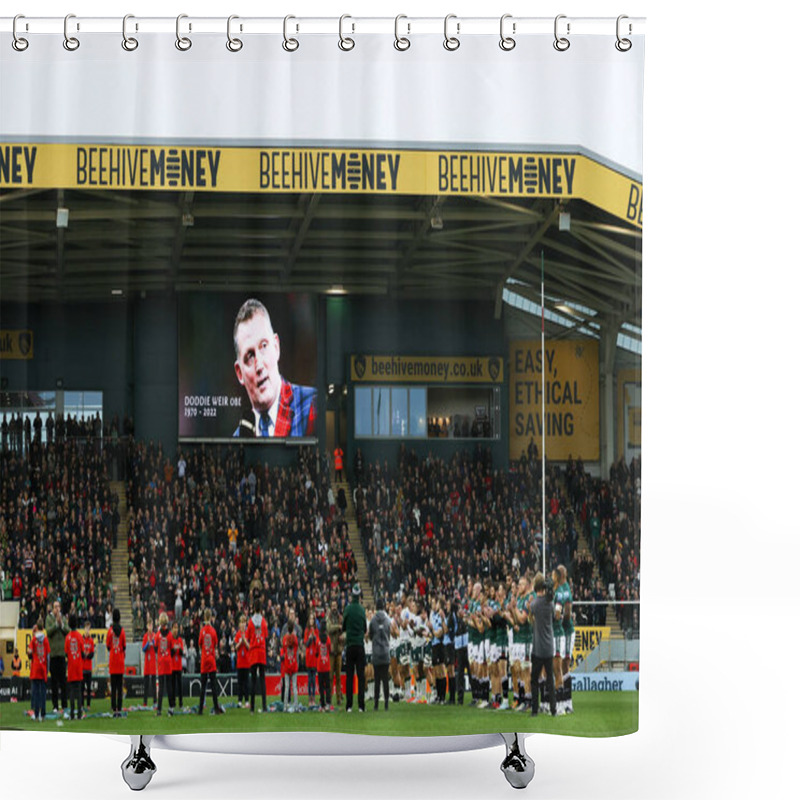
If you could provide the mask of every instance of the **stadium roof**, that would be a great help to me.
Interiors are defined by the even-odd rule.
[[[487,196],[453,197],[322,194],[226,194],[218,193],[74,190],[3,190],[0,194],[0,298],[22,302],[101,300],[134,296],[140,292],[241,291],[260,284],[273,290],[392,295],[399,297],[491,298],[499,315],[503,301],[532,313],[539,313],[541,252],[544,256],[547,318],[550,324],[591,333],[606,315],[619,322],[634,348],[641,337],[641,231],[580,199],[561,204],[547,199],[506,200]],[[56,209],[69,209],[67,227],[56,227]]]

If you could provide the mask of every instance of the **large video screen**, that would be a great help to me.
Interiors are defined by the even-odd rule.
[[[180,438],[205,439],[255,438],[280,440],[298,437],[315,437],[318,430],[317,409],[317,332],[315,299],[308,294],[253,293],[246,295],[182,295],[179,304],[179,434]]]

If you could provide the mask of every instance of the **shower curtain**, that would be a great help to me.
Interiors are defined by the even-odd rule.
[[[20,676],[0,676],[3,728],[33,726],[32,691],[47,687],[42,728],[146,733],[275,730],[426,736],[515,730],[585,736],[618,736],[638,728],[640,550],[643,20],[554,18],[265,18],[88,19],[2,19],[0,94],[0,299],[2,303],[3,637],[21,656]],[[70,646],[96,652],[71,673]],[[73,684],[91,672],[72,719]],[[106,699],[121,679],[123,700]]]

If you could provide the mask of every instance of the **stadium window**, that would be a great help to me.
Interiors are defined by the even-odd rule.
[[[476,387],[429,387],[428,392],[428,434],[430,438],[496,438],[499,434],[499,392],[498,388]]]
[[[409,432],[408,417],[408,389],[404,387],[391,387],[391,433],[392,437],[407,437]]]
[[[75,420],[80,421],[88,419],[93,419],[98,412],[102,423],[103,415],[103,395],[102,391],[64,391],[64,414],[65,418],[72,416]]]
[[[356,437],[368,437],[372,435],[372,387],[363,387],[359,386],[355,388],[355,433]]]
[[[427,416],[427,390],[423,388],[410,388],[408,391],[409,403],[409,437],[422,438],[427,437],[427,424],[426,420]]]
[[[390,434],[390,413],[391,395],[389,387],[373,387],[372,430],[374,436],[381,437],[388,437]]]
[[[362,438],[427,438],[426,408],[427,404],[427,388],[396,386],[375,386],[369,387],[357,386],[354,393],[355,427],[355,436]]]

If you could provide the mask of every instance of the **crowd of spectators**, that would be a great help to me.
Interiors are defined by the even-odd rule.
[[[119,524],[118,500],[108,487],[111,468],[122,458],[127,476],[129,587],[134,617],[133,638],[141,638],[148,618],[155,621],[162,610],[178,620],[187,641],[196,641],[206,607],[212,608],[220,638],[220,669],[230,664],[239,615],[249,616],[256,594],[261,597],[271,634],[267,658],[277,666],[279,633],[292,607],[303,628],[311,615],[322,616],[333,603],[343,609],[357,571],[344,512],[348,499],[335,496],[326,457],[313,448],[299,448],[296,464],[283,467],[247,463],[243,446],[198,447],[171,460],[160,445],[134,441],[131,426],[114,418],[105,430],[102,448],[78,435],[54,435],[52,442],[33,436],[27,449],[4,448],[0,460],[0,593],[21,603],[19,626],[29,628],[55,595],[95,627],[104,627],[114,601],[110,557]],[[476,442],[447,459],[419,456],[401,444],[396,462],[366,463],[360,451],[355,455],[353,502],[362,536],[368,574],[376,597],[392,598],[413,593],[423,600],[435,594],[464,598],[470,578],[499,580],[542,569],[541,464],[534,449],[504,471],[493,467],[490,450]],[[596,605],[574,607],[579,624],[605,624],[607,602],[639,599],[640,514],[640,461],[615,462],[606,481],[589,475],[579,459],[547,467],[547,566],[567,565],[575,600],[594,600]],[[623,629],[638,630],[638,605],[615,605]],[[578,546],[581,530],[589,552]]]
[[[423,459],[401,446],[396,469],[384,462],[360,467],[353,496],[370,578],[377,596],[394,597],[412,592],[421,598],[436,594],[464,597],[469,578],[502,580],[542,568],[541,465],[534,452],[513,463],[508,471],[493,469],[489,451],[479,445],[453,455],[449,462],[429,455]],[[545,504],[548,570],[561,563],[567,566],[571,578],[574,600],[595,601],[596,605],[576,606],[576,615],[583,624],[605,625],[608,601],[638,600],[640,527],[638,508],[639,459],[627,466],[623,460],[614,464],[608,481],[590,477],[581,463],[570,458],[567,464],[548,467]],[[624,630],[638,629],[638,606],[616,604],[617,615]],[[590,552],[579,548],[579,533],[582,529]]]
[[[205,607],[212,609],[219,636],[221,663],[227,665],[240,615],[250,616],[256,595],[261,598],[264,616],[273,635],[272,657],[277,658],[277,636],[292,607],[303,627],[311,614],[321,617],[334,602],[343,608],[355,578],[356,567],[346,522],[330,488],[328,469],[319,466],[317,449],[299,448],[296,465],[282,467],[246,463],[244,447],[204,447],[178,454],[174,465],[159,445],[137,443],[130,450],[128,491],[129,527],[129,569],[135,636],[163,611],[177,617],[185,638],[196,640]]]
[[[111,555],[115,533],[119,524],[118,499],[110,489],[105,454],[88,443],[72,438],[57,439],[45,445],[35,438],[24,455],[13,449],[4,449],[0,455],[0,583],[4,598],[20,601],[19,626],[30,628],[39,616],[45,617],[48,604],[55,596],[82,619],[104,622],[106,605],[114,602],[114,588],[111,582]]]
[[[569,504],[574,509],[589,545],[590,553],[597,567],[597,575],[594,579],[582,563],[575,572],[574,591],[584,600],[639,601],[641,528],[640,511],[641,477],[641,461],[637,456],[628,464],[621,458],[611,466],[607,480],[589,476],[580,460],[569,460],[565,468],[564,483]],[[626,632],[639,630],[639,606],[634,604],[624,605],[617,602],[614,607],[621,626]]]

